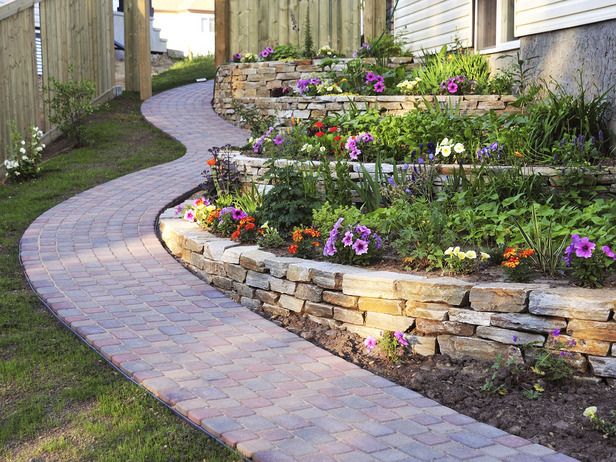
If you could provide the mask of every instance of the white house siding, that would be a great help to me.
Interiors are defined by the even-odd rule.
[[[472,37],[472,0],[400,0],[395,15],[395,31],[407,41],[407,48],[415,54],[421,54],[422,49],[432,51],[452,42],[459,38],[464,46],[472,46],[473,42]]]
[[[525,0],[515,0],[515,35],[519,37],[529,35],[568,28],[616,18],[616,0],[537,0],[533,1]]]
[[[202,27],[203,21],[213,21],[214,17],[214,13],[195,13],[191,12],[169,13],[156,11],[154,15],[154,27],[161,29],[161,37],[167,40],[167,49],[180,51],[185,55],[205,55],[214,53],[215,41],[215,32]]]

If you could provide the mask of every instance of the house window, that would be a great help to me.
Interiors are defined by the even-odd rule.
[[[201,19],[201,31],[204,33],[215,33],[215,21],[213,16],[209,17],[206,17]]]
[[[476,36],[476,46],[479,51],[489,52],[502,51],[519,47],[519,42],[514,34],[515,0],[476,0],[475,16]]]

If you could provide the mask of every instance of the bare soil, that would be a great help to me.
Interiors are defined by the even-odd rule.
[[[363,344],[363,339],[356,334],[322,325],[294,313],[284,317],[276,316],[261,312],[263,316],[317,345],[376,374],[419,393],[459,412],[518,436],[587,462],[601,462],[616,461],[616,438],[608,439],[594,429],[583,415],[584,408],[597,405],[600,415],[607,417],[611,409],[616,409],[616,386],[596,379],[586,378],[576,378],[557,383],[546,383],[543,395],[534,401],[524,397],[521,389],[512,389],[504,396],[481,390],[493,364],[471,360],[453,359],[441,354],[428,357],[406,355],[398,364],[392,364],[374,350],[369,355]]]

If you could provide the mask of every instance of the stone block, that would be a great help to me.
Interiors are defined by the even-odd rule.
[[[303,261],[305,262],[299,263],[293,263],[288,266],[288,270],[286,276],[288,280],[296,282],[310,282],[311,278],[310,271],[314,263]]]
[[[240,300],[240,304],[248,308],[253,310],[261,308],[262,304],[263,303],[259,300],[255,299],[246,297],[241,297]]]
[[[360,297],[358,303],[359,310],[375,312],[396,315],[401,315],[405,305],[404,300],[394,300],[366,297]]]
[[[436,354],[437,337],[424,336],[410,335],[408,333],[405,337],[409,342],[410,347],[413,353],[423,356],[430,356]]]
[[[343,327],[350,332],[354,333],[362,337],[373,337],[378,338],[383,335],[383,330],[369,327],[352,324],[343,323],[342,326]]]
[[[235,264],[239,264],[242,254],[255,250],[258,250],[258,246],[238,246],[232,247],[226,249],[223,254],[221,260],[224,262]]]
[[[226,276],[226,272],[224,266],[222,262],[214,260],[204,259],[202,270],[209,274],[222,276]]]
[[[448,334],[460,336],[472,336],[475,332],[475,325],[462,323],[453,321],[439,321],[423,319],[416,319],[416,327],[415,332],[424,335],[429,335]]]
[[[286,294],[282,294],[278,301],[279,306],[292,311],[296,312],[301,313],[303,309],[305,301],[296,298]]]
[[[318,302],[322,301],[322,297],[323,289],[311,284],[302,283],[298,283],[294,296],[297,298],[314,302]]]
[[[542,333],[550,333],[556,329],[560,329],[564,330],[567,324],[565,320],[560,318],[555,318],[541,317],[530,314],[510,313],[500,313],[498,314],[493,314],[491,320],[491,325],[498,327]]]
[[[247,270],[238,265],[233,264],[225,262],[223,263],[225,271],[227,276],[236,281],[241,283],[245,281],[247,272]]]
[[[600,377],[612,378],[616,378],[616,358],[610,357],[589,356],[588,359],[592,368],[593,374]]]
[[[602,322],[579,320],[571,320],[567,327],[567,333],[576,338],[612,342],[616,342],[616,321]]]
[[[219,276],[212,276],[211,279],[211,284],[219,288],[227,290],[233,290],[233,282],[230,278]]]
[[[322,263],[322,264],[311,269],[311,277],[313,282],[323,288],[328,289],[340,290],[342,286],[343,274],[350,272],[363,272],[363,270],[342,265],[327,263]]]
[[[360,311],[346,309],[342,308],[334,307],[333,311],[333,315],[334,319],[347,323],[360,325],[364,325],[364,313]]]
[[[539,346],[543,346],[545,342],[545,338],[543,335],[535,334],[531,334],[514,330],[488,326],[478,326],[476,332],[476,336],[483,338],[496,341],[500,343],[515,345],[523,345],[533,343]]]
[[[267,304],[264,303],[261,307],[262,310],[272,315],[279,316],[288,316],[289,314],[289,310],[282,307],[273,305]]]
[[[404,316],[396,316],[382,313],[372,312],[366,312],[365,324],[366,326],[389,331],[397,331],[404,332],[413,326],[415,320],[412,318]]]
[[[197,268],[202,270],[204,265],[204,261],[206,260],[202,255],[194,252],[190,252],[187,259],[184,259],[191,265],[192,265]]]
[[[265,303],[273,305],[276,304],[280,296],[279,294],[274,292],[257,289],[255,294],[256,298]]]
[[[600,356],[608,356],[610,349],[610,343],[605,341],[585,339],[577,338],[562,334],[557,338],[561,343],[565,345],[563,349],[574,352],[591,355]],[[574,346],[570,346],[573,342]]]
[[[354,295],[366,297],[389,299],[394,299],[399,298],[396,294],[396,281],[400,278],[401,274],[390,272],[366,272],[364,273],[350,273],[343,276],[342,290],[345,295]]]
[[[266,252],[258,249],[245,252],[241,254],[239,263],[243,267],[250,270],[258,272],[265,272],[266,270],[265,261],[276,256],[270,252]]]
[[[397,282],[397,293],[399,298],[421,302],[442,303],[454,306],[463,306],[468,304],[469,291],[474,284],[452,278],[431,278],[419,281],[403,280]]]
[[[503,101],[479,101],[477,108],[478,111],[482,111],[501,110],[505,109],[506,105]]]
[[[282,293],[290,295],[294,295],[297,285],[297,283],[289,281],[285,279],[281,279],[274,277],[270,279],[270,289],[275,292]]]
[[[245,283],[249,286],[259,288],[265,290],[270,290],[270,280],[272,279],[270,275],[248,270]]]
[[[245,284],[237,282],[233,282],[233,289],[236,293],[242,297],[255,298],[255,289]]]
[[[357,309],[359,297],[342,294],[341,292],[324,291],[322,295],[325,302],[347,308]]]
[[[616,291],[607,289],[599,290],[575,288],[558,288],[533,291],[530,295],[529,302],[529,311],[534,314],[545,316],[554,316],[577,319],[596,321],[608,321],[611,311],[616,309]]]
[[[318,317],[327,318],[333,318],[333,306],[328,304],[318,303],[307,301],[304,307],[304,312],[310,315]]]
[[[437,337],[440,352],[454,358],[469,358],[487,361],[493,361],[500,355],[505,358],[514,358],[522,362],[522,356],[519,348],[488,340],[472,337],[460,337],[448,335],[441,335]]]
[[[444,304],[426,303],[411,301],[406,302],[405,314],[410,317],[426,319],[442,321],[448,320],[448,310],[449,306]]]
[[[203,255],[207,258],[213,260],[222,260],[222,257],[225,251],[228,249],[238,246],[238,243],[228,240],[221,240],[217,241],[212,241],[204,244],[204,248]],[[239,263],[239,261],[235,264]]]
[[[471,324],[476,325],[489,326],[491,322],[491,319],[494,313],[488,312],[477,312],[470,309],[450,308],[448,311],[449,320],[461,323]]]
[[[503,312],[521,312],[526,311],[530,291],[534,286],[524,284],[502,283],[489,283],[476,285],[470,290],[470,303],[473,310],[480,311]]]

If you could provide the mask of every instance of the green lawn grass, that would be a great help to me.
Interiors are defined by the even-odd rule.
[[[222,461],[239,460],[237,455],[222,447],[183,421],[137,386],[125,379],[53,318],[27,287],[18,258],[18,242],[28,225],[44,211],[81,191],[124,174],[178,158],[184,151],[184,147],[148,124],[140,115],[139,102],[134,95],[127,94],[111,102],[94,116],[87,126],[88,146],[57,156],[44,163],[41,178],[27,183],[0,185],[0,460],[5,461]]]
[[[192,59],[186,59],[179,61],[174,64],[167,70],[157,75],[153,79],[152,89],[155,94],[174,87],[190,83],[194,83],[196,79],[201,78],[211,79],[215,76],[216,68],[214,61],[214,56],[210,56],[196,57]]]

